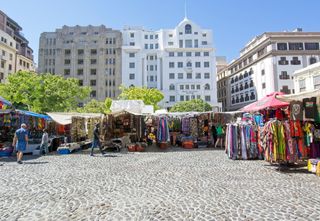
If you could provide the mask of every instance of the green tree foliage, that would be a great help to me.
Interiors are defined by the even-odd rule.
[[[211,111],[212,109],[212,107],[206,102],[200,99],[195,99],[188,101],[184,101],[176,103],[170,110],[170,112],[193,112],[191,111],[198,112],[202,112]]]
[[[62,112],[76,109],[79,101],[88,98],[90,93],[90,87],[83,87],[79,86],[79,82],[77,79],[71,78],[66,79],[60,76],[49,74],[38,74],[33,72],[21,71],[16,73],[9,75],[7,83],[3,84],[0,84],[0,94],[14,104],[20,107],[26,106],[28,110],[40,113],[51,112]]]
[[[159,109],[158,103],[164,98],[164,96],[160,90],[154,88],[138,87],[128,87],[120,86],[121,93],[118,98],[122,100],[141,100],[143,101],[145,105],[153,105],[155,111]]]
[[[98,101],[94,99],[93,99],[89,102],[83,107],[81,108],[77,108],[77,112],[84,113],[104,113],[106,114],[111,112],[110,107],[111,107],[112,99],[110,98],[105,98],[107,99],[103,102],[104,101]]]

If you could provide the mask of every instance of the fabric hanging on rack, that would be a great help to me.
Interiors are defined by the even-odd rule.
[[[157,133],[157,138],[158,142],[169,142],[170,140],[170,136],[169,131],[168,122],[166,117],[160,117],[159,119],[159,123]]]
[[[190,118],[190,135],[195,138],[196,137],[198,137],[198,122],[197,118],[193,117],[194,118]]]
[[[190,132],[190,121],[188,117],[186,117],[182,119],[182,132],[185,134],[189,134]]]

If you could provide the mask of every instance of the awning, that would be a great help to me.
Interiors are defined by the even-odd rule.
[[[40,114],[34,112],[21,110],[16,110],[17,113],[29,116],[37,117],[38,118],[42,118],[46,120],[51,120],[51,119],[48,115]]]
[[[277,95],[283,95],[283,93],[279,92],[274,92],[270,94],[269,94],[265,97],[253,103],[246,106],[239,110],[246,112],[253,112],[265,109],[272,108],[280,108],[289,106],[289,103],[281,101],[276,98]]]
[[[111,110],[111,114],[117,114],[121,113],[126,112],[136,115],[142,115],[144,110],[145,106],[144,102],[141,100],[113,100],[110,109]]]
[[[281,101],[288,102],[295,100],[297,101],[301,101],[305,98],[316,97],[320,97],[320,89],[316,89],[316,90],[309,91],[296,94],[284,95],[277,95],[276,98]]]
[[[76,117],[91,118],[100,118],[104,115],[103,114],[95,113],[67,113],[59,112],[55,113],[51,112],[53,113],[47,113],[51,118],[52,120],[61,125],[67,125],[72,123],[72,117]]]
[[[8,106],[12,106],[12,104],[8,101],[2,97],[0,95],[0,102],[1,102],[6,105]]]

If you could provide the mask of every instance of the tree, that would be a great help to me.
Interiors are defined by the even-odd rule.
[[[195,100],[185,101],[179,102],[174,105],[170,110],[170,112],[189,112],[193,111],[198,112],[202,112],[211,111],[212,109],[212,107],[206,102],[200,99],[193,99]]]
[[[89,98],[90,90],[92,90],[88,87],[83,87],[79,86],[79,80],[71,78],[66,79],[60,76],[49,74],[38,74],[33,72],[23,71],[19,71],[19,72],[9,75],[7,83],[3,84],[0,84],[0,94],[12,102],[13,104],[21,107],[26,106],[28,110],[40,113],[51,112],[62,112],[76,109],[79,101]]]
[[[164,96],[162,92],[155,88],[139,87],[128,87],[120,86],[121,93],[118,98],[124,100],[141,100],[147,105],[153,105],[154,109],[155,110],[159,109],[158,103],[164,98]]]
[[[98,101],[94,99],[93,99],[89,102],[83,107],[81,108],[77,108],[77,112],[84,113],[104,113],[106,114],[111,112],[110,107],[111,107],[112,99],[107,97],[105,101]]]

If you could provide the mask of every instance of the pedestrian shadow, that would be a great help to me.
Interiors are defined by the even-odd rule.
[[[288,165],[274,164],[270,164],[268,165],[264,165],[264,167],[274,170],[281,173],[288,174],[311,174],[306,167],[306,165]]]
[[[45,161],[43,162],[25,162],[22,164],[35,165],[47,164],[50,162]]]
[[[16,162],[17,160],[16,156],[8,156],[6,157],[0,157],[0,163],[3,162]],[[24,155],[23,158],[24,163],[26,161],[35,160],[41,157],[40,155]]]

